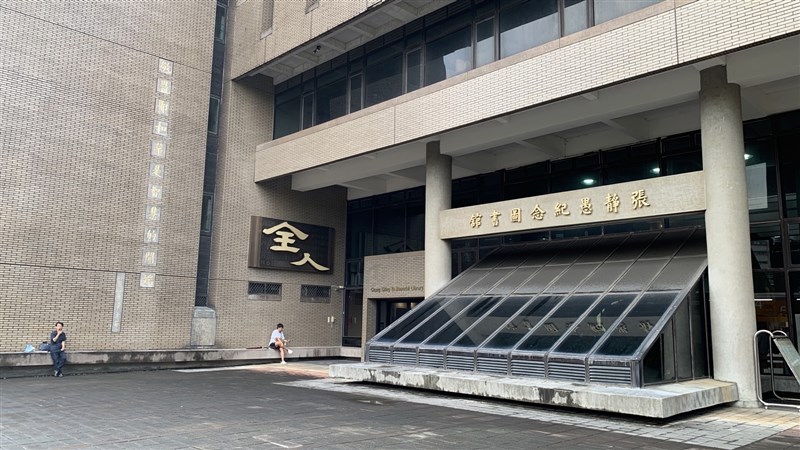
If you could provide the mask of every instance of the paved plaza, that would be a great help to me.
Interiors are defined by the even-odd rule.
[[[800,449],[800,414],[796,410],[752,409],[721,407],[664,421],[552,408],[334,380],[327,377],[328,360],[286,364],[270,364],[220,369],[136,372],[69,376],[68,369],[64,378],[43,377],[0,380],[0,449],[80,448],[227,449],[235,448],[392,449],[572,448],[723,449]]]

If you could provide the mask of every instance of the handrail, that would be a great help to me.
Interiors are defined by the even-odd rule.
[[[776,335],[783,337],[789,337],[785,332],[778,330],[772,332],[767,330],[759,330],[754,334],[753,343],[756,377],[755,376],[757,398],[764,406],[766,410],[771,406],[797,408],[800,413],[800,405],[793,405],[781,403],[773,403],[765,401],[762,396],[760,365],[760,360],[758,348],[758,339],[760,334],[767,334],[769,337],[769,352],[768,352],[770,367],[770,381],[772,394],[780,400],[791,401],[796,399],[788,399],[780,396],[775,392],[774,371],[774,362],[773,345],[772,341]]]

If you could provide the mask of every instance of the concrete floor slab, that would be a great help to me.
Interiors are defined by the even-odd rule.
[[[499,399],[626,414],[656,418],[666,418],[687,412],[738,401],[737,384],[710,379],[697,380],[639,388],[597,383],[592,384],[518,377],[505,377],[437,369],[390,365],[377,363],[360,363],[356,364],[332,364],[329,369],[329,376],[356,381],[377,383]]]

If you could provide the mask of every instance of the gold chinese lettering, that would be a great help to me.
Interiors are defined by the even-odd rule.
[[[581,203],[580,207],[581,211],[581,215],[591,215],[592,213],[592,205],[590,199],[591,198],[586,197],[581,199]]]
[[[163,186],[150,184],[148,188],[148,197],[152,199],[160,200],[162,197],[162,187]]]
[[[546,212],[541,208],[539,204],[536,204],[536,205],[531,214],[531,216],[534,220],[538,220],[540,221],[544,219],[544,215]]]
[[[292,262],[290,264],[298,266],[308,263],[316,269],[320,271],[325,271],[330,269],[321,265],[317,263],[311,258],[309,253],[304,253],[304,257],[300,261]]]
[[[155,163],[150,163],[150,168],[149,172],[151,177],[158,178],[163,178],[164,174],[164,168],[163,164]]]
[[[143,252],[142,263],[143,265],[152,266],[156,265],[156,252],[153,250],[147,250]]]
[[[160,207],[156,206],[149,206],[147,207],[146,218],[147,220],[156,221],[160,220]]]
[[[482,216],[480,213],[474,213],[470,218],[469,225],[470,223],[471,228],[478,228],[481,226]]]
[[[566,216],[570,215],[570,212],[566,210],[568,208],[567,204],[563,203],[557,202],[555,206],[555,216],[557,217],[562,215]]]
[[[491,217],[492,225],[495,227],[499,226],[499,218],[502,214],[496,210],[493,210]]]
[[[521,208],[513,208],[512,207],[510,216],[511,222],[516,223],[522,222],[521,221]]]
[[[645,207],[649,207],[648,199],[644,189],[636,191],[631,194],[632,201],[632,205],[634,210]]]
[[[609,193],[606,197],[605,203],[606,211],[609,212],[617,213],[619,206],[620,202],[618,194],[614,193],[614,194]]]

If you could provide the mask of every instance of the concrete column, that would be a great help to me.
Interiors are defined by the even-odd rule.
[[[751,260],[750,233],[741,108],[740,86],[727,83],[726,66],[715,66],[701,71],[700,110],[703,161],[707,207],[705,216],[709,265],[711,333],[714,370],[714,378],[737,383],[740,406],[757,406],[754,357],[752,341],[756,326]]]
[[[426,144],[426,187],[425,210],[425,244],[424,275],[424,294],[426,298],[451,280],[451,247],[449,241],[439,239],[439,230],[440,224],[439,215],[440,211],[451,208],[452,158],[441,154],[439,140]]]

